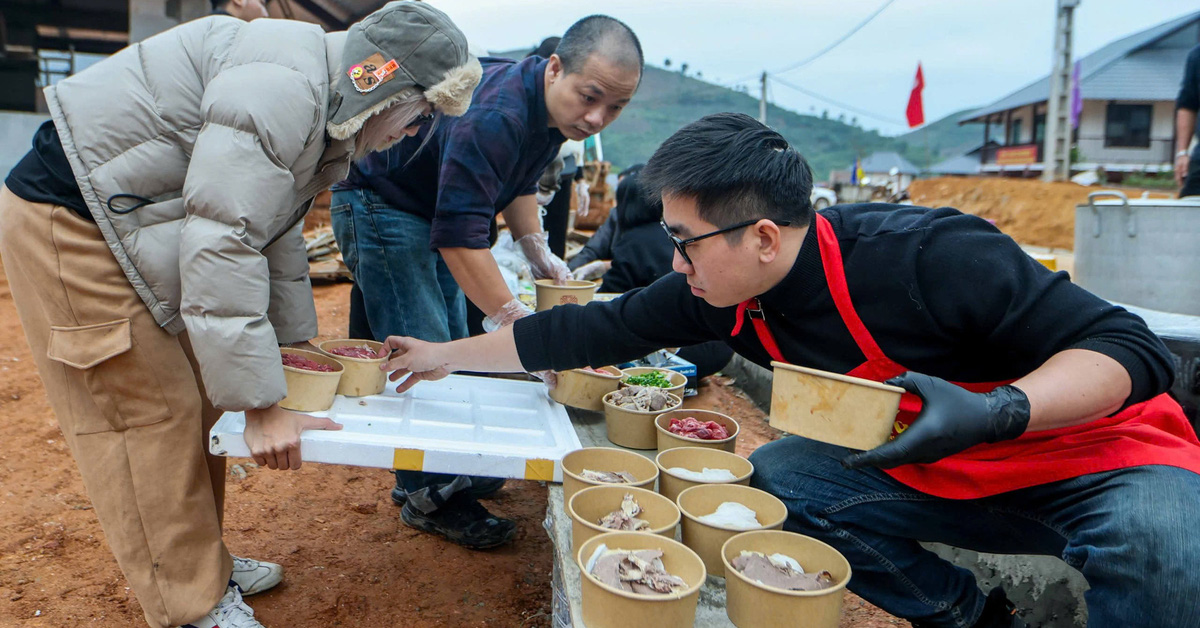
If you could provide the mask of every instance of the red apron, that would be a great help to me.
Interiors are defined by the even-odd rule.
[[[1200,473],[1200,442],[1178,403],[1164,393],[1144,402],[1129,407],[1112,416],[1069,427],[1023,434],[1017,439],[990,444],[980,444],[934,463],[905,465],[884,471],[897,480],[924,493],[951,499],[972,499],[1100,472],[1145,465],[1168,465]],[[814,218],[826,280],[840,315],[867,361],[846,374],[881,382],[909,370],[885,356],[855,311],[848,289],[838,242],[829,221],[819,214]],[[756,298],[739,304],[733,336],[740,332],[744,315],[749,315],[760,341],[774,360],[786,362],[763,316]],[[906,392],[902,399],[894,433],[902,432],[921,410],[921,399]],[[1011,382],[953,383],[973,392],[986,392]]]

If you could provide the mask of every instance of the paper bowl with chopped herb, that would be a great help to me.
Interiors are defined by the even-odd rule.
[[[659,535],[630,532],[610,532],[593,537],[577,548],[575,559],[581,570],[581,602],[583,623],[590,628],[625,628],[649,626],[655,628],[689,628],[694,625],[699,591],[707,576],[704,564],[694,552],[682,544]]]
[[[665,389],[652,387],[628,386],[603,396],[604,411],[608,440],[617,445],[633,449],[654,449],[658,446],[654,420],[660,413],[676,409],[682,405],[681,397],[668,393]]]
[[[682,397],[683,390],[687,380],[686,376],[673,370],[650,367],[630,367],[623,370],[623,374],[620,385],[623,387],[628,386],[637,386],[661,388],[667,392]]]
[[[718,412],[706,410],[679,409],[660,414],[655,420],[657,436],[657,447],[660,452],[673,448],[684,447],[719,449],[729,452],[734,452],[740,427],[732,417]]]
[[[572,522],[572,547],[576,548],[594,536],[608,532],[621,531],[657,534],[673,539],[680,520],[680,511],[674,502],[651,490],[619,485],[588,487],[576,493],[566,502],[565,509]]]
[[[654,490],[656,481],[659,475],[657,466],[649,459],[637,453],[609,447],[594,447],[580,449],[570,452],[563,457],[561,464],[563,472],[563,497],[565,505],[577,491],[593,486],[618,485]]]
[[[287,347],[281,349],[281,356],[287,389],[287,396],[279,402],[280,407],[294,411],[307,412],[328,410],[333,404],[344,368],[340,362],[326,355],[306,350]]]
[[[551,398],[564,405],[588,410],[599,411],[603,409],[602,400],[605,395],[618,389],[623,372],[615,367],[607,366],[598,369],[584,368],[556,372],[557,385],[548,392]]]
[[[676,448],[660,452],[654,460],[659,469],[659,493],[674,501],[683,490],[705,484],[736,484],[747,485],[754,470],[753,464],[745,458],[722,450],[694,448]]]
[[[380,394],[385,390],[387,373],[379,368],[386,358],[375,358],[376,353],[384,346],[379,341],[358,339],[339,339],[321,342],[318,346],[321,352],[341,363],[345,369],[337,390],[338,394],[353,397]]]
[[[813,628],[837,628],[840,622],[843,594],[852,574],[850,564],[836,549],[816,539],[795,533],[775,530],[761,530],[741,533],[732,537],[722,546],[721,557],[726,573],[726,609],[730,620],[740,628],[770,628],[786,625],[801,625]]]
[[[759,489],[737,484],[710,484],[692,487],[678,494],[676,501],[682,514],[682,542],[697,553],[705,563],[710,575],[724,577],[724,567],[721,557],[722,546],[732,536],[751,530],[780,530],[788,516],[786,506],[776,497]]]

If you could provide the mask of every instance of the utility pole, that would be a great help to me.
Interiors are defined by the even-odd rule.
[[[767,121],[767,72],[762,72],[760,81],[761,85],[761,92],[759,112],[759,122],[765,125]]]
[[[1072,63],[1073,13],[1081,0],[1057,0],[1056,18],[1052,70],[1050,77],[1050,90],[1047,111],[1044,157],[1043,181],[1062,181],[1070,178],[1070,145],[1071,129],[1069,120],[1070,110],[1070,82]]]

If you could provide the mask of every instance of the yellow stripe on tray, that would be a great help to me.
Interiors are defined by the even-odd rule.
[[[393,463],[393,469],[397,470],[422,471],[425,451],[417,449],[404,449],[398,448],[394,450]]]
[[[554,481],[554,472],[555,464],[553,460],[539,459],[530,459],[526,461],[526,467],[524,476],[526,480],[550,481]]]

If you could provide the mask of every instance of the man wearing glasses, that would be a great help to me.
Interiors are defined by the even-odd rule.
[[[849,589],[915,626],[1024,627],[1001,587],[984,594],[972,574],[922,548],[920,541],[939,542],[983,552],[1055,555],[1082,572],[1089,584],[1089,626],[1191,626],[1200,612],[1200,548],[1190,527],[1200,512],[1200,444],[1179,405],[1165,393],[1174,378],[1170,353],[1141,319],[1044,268],[986,221],[952,210],[881,204],[842,205],[815,212],[810,205],[811,173],[804,159],[777,133],[743,114],[714,114],[681,129],[660,147],[641,174],[664,199],[664,225],[676,248],[673,274],[609,303],[560,307],[528,317],[497,334],[440,345],[389,337],[393,378],[413,373],[400,389],[459,370],[558,370],[615,363],[660,348],[723,338],[736,352],[765,367],[775,360],[895,384],[906,388],[894,440],[864,453],[791,435],[755,451],[752,484],[777,496],[789,507],[786,529],[819,538],[844,553],[854,569]]]

